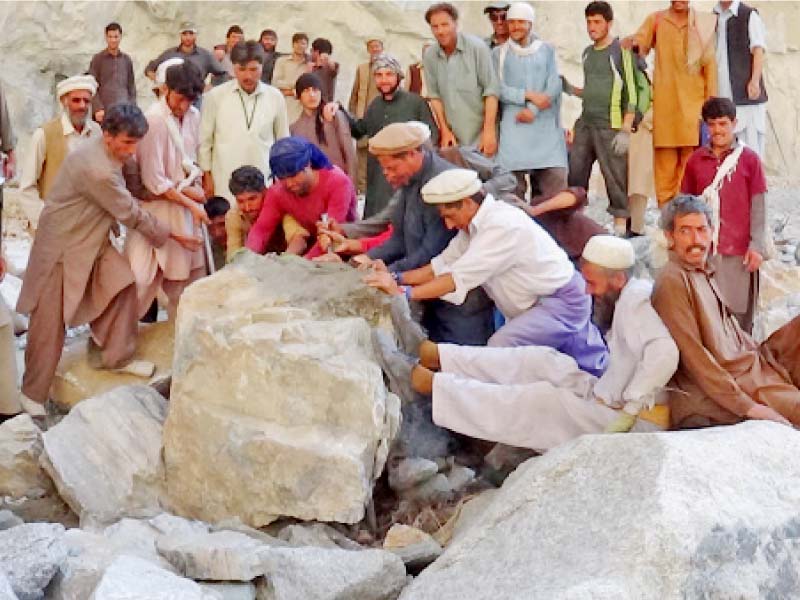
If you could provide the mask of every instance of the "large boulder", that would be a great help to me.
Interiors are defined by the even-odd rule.
[[[19,600],[37,600],[44,597],[43,591],[57,572],[66,557],[66,548],[63,541],[64,528],[61,524],[31,523],[22,525],[0,532],[0,574],[4,573]]]
[[[160,501],[163,491],[164,474],[161,453],[162,424],[166,413],[166,400],[150,387],[140,385],[118,387],[99,396],[81,402],[58,424],[43,434],[44,452],[41,458],[43,466],[53,479],[61,495],[79,516],[82,524],[89,522],[110,523],[122,517],[146,517],[161,514]]]
[[[282,514],[302,519],[354,523],[363,518],[373,483],[382,470],[399,421],[399,400],[385,390],[381,371],[372,354],[369,326],[388,324],[388,299],[361,282],[361,274],[346,266],[318,265],[305,260],[247,255],[214,276],[198,281],[184,292],[179,310],[170,406],[164,432],[164,449],[169,500],[174,513],[211,522],[238,517],[247,525],[261,527]]]
[[[585,436],[521,465],[471,527],[455,538],[446,551],[403,592],[402,600],[467,600],[483,598],[657,600],[692,598],[728,598],[747,599],[800,597],[800,523],[797,508],[800,503],[800,437],[794,429],[767,422],[749,422],[732,427],[686,432]]]
[[[0,509],[9,509],[23,520],[30,521],[45,521],[73,523],[75,518],[72,512],[59,496],[49,476],[44,472],[39,463],[42,450],[42,433],[28,414],[22,414],[0,424]]]
[[[273,548],[265,555],[264,566],[266,577],[260,584],[258,596],[260,600],[394,600],[406,583],[406,574],[402,559],[389,552],[375,549],[359,551],[308,547],[304,548]]]

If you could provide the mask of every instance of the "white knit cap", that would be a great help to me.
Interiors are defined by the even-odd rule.
[[[79,90],[84,90],[88,91],[94,96],[97,90],[98,85],[96,79],[91,75],[77,75],[63,80],[57,84],[56,89],[57,96],[59,99],[64,95],[72,91]]]
[[[586,261],[601,267],[614,270],[622,270],[627,269],[633,266],[635,262],[635,251],[632,244],[628,240],[612,235],[597,235],[590,238],[586,244],[581,257]]]
[[[482,184],[477,173],[468,169],[452,169],[443,172],[429,180],[422,188],[421,192],[424,202],[428,204],[442,204],[454,202],[468,198],[481,190]]]
[[[180,65],[184,63],[184,58],[175,57],[166,60],[159,64],[156,70],[155,81],[155,85],[158,86],[162,85],[166,83],[166,72],[169,67]]]
[[[507,12],[506,19],[509,20],[525,20],[533,23],[535,18],[535,9],[526,2],[513,2]]]

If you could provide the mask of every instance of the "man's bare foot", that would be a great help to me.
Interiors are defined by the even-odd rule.
[[[418,349],[419,361],[422,366],[434,371],[440,370],[441,368],[438,345],[431,341],[426,339],[420,343]]]

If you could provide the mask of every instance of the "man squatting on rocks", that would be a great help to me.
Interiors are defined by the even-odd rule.
[[[423,332],[407,321],[402,328],[406,332],[403,355],[383,332],[375,332],[375,345],[386,371],[402,391],[404,380],[418,393],[431,396],[434,423],[469,436],[543,451],[585,433],[608,431],[651,431],[668,427],[668,411],[655,403],[663,400],[659,393],[677,368],[679,351],[649,301],[651,283],[629,277],[635,258],[633,247],[626,240],[604,235],[591,238],[584,249],[581,269],[607,335],[610,356],[607,365],[604,345],[601,364],[591,371],[585,364],[585,356],[574,352],[574,347],[538,345],[474,348],[449,344],[435,344],[425,339]],[[431,180],[421,191],[426,202],[437,204],[444,218],[459,223],[463,233],[469,226],[457,213],[476,212],[472,220],[477,232],[462,257],[480,248],[471,244],[479,240],[481,226],[490,231],[492,222],[521,212],[486,196],[479,205],[473,198],[478,187],[471,171],[448,171]],[[514,281],[502,272],[485,284],[498,305],[504,306],[502,295]],[[402,289],[384,280],[380,285],[396,293],[414,294],[420,287]],[[448,251],[455,249],[465,236],[455,238]],[[461,273],[454,269],[449,278],[460,281]],[[385,278],[373,276],[373,284]]]
[[[137,145],[147,132],[148,124],[142,112],[133,105],[119,104],[107,109],[102,126],[102,136],[86,142],[66,156],[44,204],[17,308],[18,312],[30,315],[21,401],[24,409],[33,416],[42,416],[52,380],[62,352],[66,328],[89,323],[91,328],[90,360],[98,367],[148,376],[154,371],[154,364],[131,360],[135,350],[138,324],[136,284],[128,260],[110,244],[110,232],[120,224],[144,234],[157,249],[172,239],[191,252],[199,248],[201,240],[183,233],[183,228],[173,229],[143,209],[126,188],[121,164],[135,153]]]

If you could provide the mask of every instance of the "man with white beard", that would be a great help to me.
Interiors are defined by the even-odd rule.
[[[21,166],[20,183],[20,205],[30,224],[31,233],[35,233],[44,203],[44,199],[47,195],[66,155],[74,149],[80,141],[89,138],[99,138],[101,134],[100,126],[90,118],[92,100],[97,90],[97,81],[90,75],[80,75],[65,79],[56,86],[57,95],[63,109],[60,115],[43,124],[33,132],[30,148]]]

